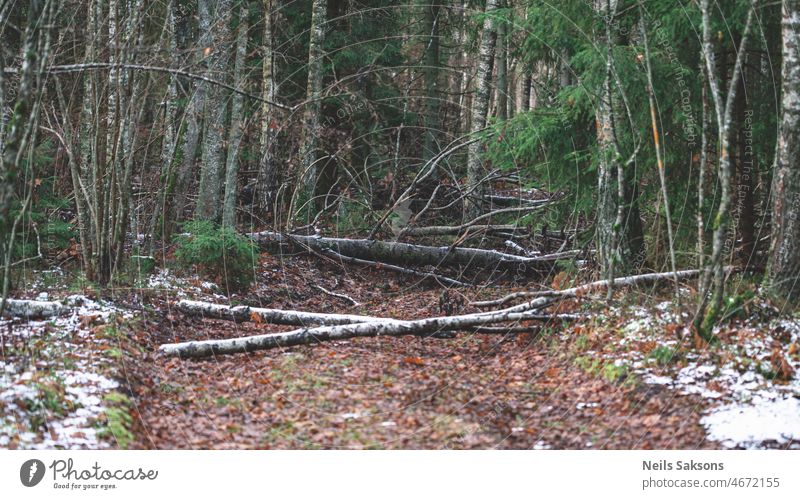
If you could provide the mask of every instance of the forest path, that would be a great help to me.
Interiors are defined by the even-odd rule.
[[[456,339],[369,338],[222,357],[201,361],[172,359],[154,353],[160,343],[236,336],[291,329],[273,325],[193,319],[165,309],[163,315],[141,324],[145,350],[126,362],[126,375],[134,395],[136,447],[158,448],[711,448],[699,423],[704,405],[699,397],[679,394],[665,387],[640,383],[632,376],[589,368],[579,362],[584,345],[576,344],[576,337],[556,323],[539,335],[498,336],[460,333]],[[248,301],[262,301],[265,306],[329,312],[335,311],[407,318],[439,315],[440,290],[413,286],[391,274],[369,270],[345,275],[316,260],[296,259],[265,270],[274,280],[260,279]],[[309,281],[347,293],[364,305],[356,308],[345,306],[335,298],[308,289]]]

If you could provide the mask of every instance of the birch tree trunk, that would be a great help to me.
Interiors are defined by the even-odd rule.
[[[222,176],[225,165],[225,150],[224,146],[226,123],[228,91],[218,85],[213,85],[206,90],[204,109],[204,133],[202,145],[202,156],[198,197],[195,213],[196,218],[218,222],[221,214]],[[210,50],[209,65],[206,76],[224,82],[228,79],[229,37],[229,27],[231,8],[231,0],[219,0],[215,2],[208,0],[199,0],[198,5],[202,24],[210,25],[212,32],[212,44],[205,50]],[[203,16],[208,16],[209,21],[203,22]]]
[[[227,161],[225,173],[225,186],[222,225],[226,227],[234,228],[236,224],[236,199],[238,176],[238,154],[243,132],[243,96],[237,92],[233,97],[231,116],[230,133],[228,141]],[[243,1],[239,14],[234,75],[234,85],[237,89],[244,90],[246,79],[245,68],[248,38],[248,12],[247,3]]]
[[[475,135],[485,127],[490,97],[495,47],[497,37],[494,16],[497,6],[497,0],[487,0],[485,10],[487,16],[484,21],[478,58],[475,95],[472,102],[470,132]],[[480,181],[484,170],[481,155],[483,147],[480,141],[469,144],[467,158],[467,189],[472,190],[474,195],[466,199],[465,203],[467,218],[473,218],[480,214],[480,203],[474,199],[483,198],[483,189],[478,185]]]
[[[597,143],[600,157],[598,161],[597,176],[597,186],[596,243],[601,276],[613,281],[614,275],[620,273],[630,273],[637,266],[637,256],[641,253],[639,229],[641,223],[636,205],[636,192],[626,177],[626,169],[635,158],[635,153],[626,164],[623,159],[617,135],[617,111],[620,106],[620,99],[614,76],[614,55],[615,37],[611,24],[617,12],[617,0],[595,0],[595,9],[603,20],[602,34],[599,38],[598,46],[605,48],[605,74],[596,108]]]
[[[800,297],[800,289],[797,285],[797,280],[800,275],[800,138],[798,132],[800,123],[800,0],[784,0],[782,18],[782,50],[783,58],[782,81],[782,116],[779,130],[778,143],[772,190],[772,228],[770,258],[768,276],[768,285],[771,292],[796,303]]]
[[[310,31],[308,66],[308,76],[305,108],[303,118],[304,125],[299,155],[298,171],[295,176],[296,180],[295,192],[292,203],[292,216],[298,216],[309,220],[316,204],[315,195],[317,180],[317,159],[318,139],[321,131],[320,124],[321,105],[323,78],[323,63],[325,31],[325,27],[327,20],[327,0],[312,0],[312,13]]]
[[[576,251],[531,257],[509,254],[493,250],[444,246],[439,247],[366,239],[352,239],[316,236],[288,235],[274,232],[264,231],[248,234],[254,241],[268,248],[286,244],[309,248],[318,253],[334,252],[345,256],[374,261],[404,265],[458,265],[469,266],[488,271],[504,269],[512,269],[518,272],[533,274],[551,269],[557,260],[576,256]]]
[[[278,181],[278,177],[273,156],[273,146],[277,130],[270,102],[274,102],[277,91],[274,73],[273,35],[273,0],[264,0],[264,21],[265,25],[263,35],[262,60],[262,99],[260,149],[260,160],[258,184],[258,207],[263,212],[267,212],[271,207]]]

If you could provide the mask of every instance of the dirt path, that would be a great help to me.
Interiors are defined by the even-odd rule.
[[[205,361],[188,361],[163,357],[153,352],[161,343],[194,339],[219,338],[278,330],[273,326],[191,319],[164,310],[139,327],[145,351],[126,359],[125,370],[134,396],[136,447],[151,448],[612,448],[712,448],[698,422],[704,406],[700,397],[681,395],[662,386],[641,384],[634,376],[609,376],[581,366],[574,338],[554,328],[535,338],[525,335],[508,338],[461,333],[457,339],[368,338],[293,349],[224,357]],[[357,312],[410,318],[438,313],[438,290],[403,289],[392,277],[371,272],[347,277],[355,282],[348,290],[363,305]],[[322,311],[340,308],[330,297],[284,293],[274,288],[259,290],[255,296],[271,305]],[[299,280],[319,277],[321,270],[313,265],[283,276],[287,289],[304,290]]]

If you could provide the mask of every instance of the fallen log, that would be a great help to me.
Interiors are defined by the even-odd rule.
[[[517,224],[494,225],[490,224],[479,225],[479,222],[501,215],[511,213],[522,213],[526,214],[546,206],[552,201],[548,200],[543,200],[527,206],[498,209],[478,216],[472,220],[456,226],[407,227],[400,231],[400,236],[406,235],[419,236],[450,235],[459,234],[468,230],[473,231],[482,231],[486,232],[502,230],[508,231],[523,230],[528,229]]]
[[[475,266],[485,270],[500,269],[509,269],[522,270],[527,273],[537,273],[551,269],[557,260],[572,258],[578,255],[579,251],[573,251],[530,257],[510,254],[492,250],[444,246],[438,247],[365,239],[350,239],[318,236],[288,235],[276,232],[264,231],[247,234],[258,244],[269,247],[289,244],[304,246],[321,253],[332,251],[344,256],[399,265],[430,265],[434,266],[447,265]]]
[[[372,261],[351,257],[344,256],[332,250],[329,250],[324,253],[343,261],[371,266],[382,269],[392,271],[425,279],[432,279],[441,284],[446,284],[458,287],[468,287],[471,285],[436,273],[415,270],[397,266],[391,264]]]
[[[408,321],[380,321],[299,329],[293,331],[220,340],[194,341],[161,345],[159,349],[163,354],[185,358],[202,358],[218,355],[252,352],[262,350],[312,344],[361,337],[419,335],[457,330],[496,323],[520,321],[538,317],[540,313],[529,313],[495,312],[489,313],[439,317]]]
[[[419,237],[450,235],[459,235],[463,233],[469,232],[488,233],[486,234],[501,232],[507,233],[524,232],[528,231],[527,227],[512,224],[494,225],[464,225],[455,226],[430,226],[406,228],[401,231],[401,236],[405,235]]]
[[[685,270],[676,272],[654,273],[623,277],[611,280],[602,280],[550,293],[525,303],[501,310],[453,316],[448,316],[406,321],[381,319],[374,321],[307,328],[286,332],[220,340],[194,341],[161,345],[159,349],[163,354],[185,358],[202,358],[217,355],[240,353],[310,344],[361,337],[419,335],[448,331],[467,330],[493,324],[529,320],[540,320],[544,316],[538,311],[560,300],[579,297],[613,286],[628,286],[645,284],[671,279],[685,279],[698,276],[702,270]],[[217,311],[224,305],[209,308]],[[725,267],[727,273],[734,267]],[[232,308],[224,313],[232,314]]]
[[[605,290],[610,286],[614,287],[618,286],[623,287],[654,283],[659,281],[672,279],[683,280],[699,276],[702,271],[693,269],[674,272],[652,273],[622,277],[611,280],[601,280],[558,291],[546,291],[538,292],[538,297],[525,303],[503,309],[501,311],[512,313],[544,308],[560,300],[584,296],[596,291]],[[727,266],[724,271],[729,272],[735,267]],[[485,312],[482,314],[491,314],[496,312]]]
[[[389,318],[347,314],[319,313],[256,307],[250,307],[245,305],[233,306],[190,300],[181,300],[177,305],[178,310],[185,314],[190,316],[228,320],[239,322],[258,321],[270,324],[304,326],[329,325],[338,325],[369,322],[403,322],[398,320]]]
[[[64,313],[69,309],[61,303],[56,301],[25,300],[13,299],[6,299],[3,311],[3,316],[15,317],[27,319],[39,319],[52,317],[60,315]]]

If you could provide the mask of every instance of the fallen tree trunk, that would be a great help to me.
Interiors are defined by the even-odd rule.
[[[309,326],[324,325],[338,325],[371,322],[403,322],[395,319],[369,316],[346,314],[334,314],[252,307],[243,305],[231,306],[191,300],[181,300],[177,306],[178,310],[187,315],[192,316],[228,320],[239,322],[258,321],[266,323],[281,325]]]
[[[520,321],[550,319],[538,311],[564,299],[581,297],[596,291],[606,289],[610,286],[627,286],[647,284],[669,279],[685,279],[698,276],[701,270],[687,270],[676,272],[652,273],[598,281],[558,291],[553,291],[528,302],[501,310],[470,314],[405,321],[377,318],[373,321],[307,328],[286,332],[220,340],[194,341],[161,345],[159,349],[163,354],[185,358],[202,358],[217,355],[240,353],[341,340],[358,337],[415,335],[434,334],[446,331],[471,330],[494,332],[499,329],[485,327],[493,324]],[[236,308],[209,304],[203,304],[210,311],[216,311],[224,317],[237,315]],[[574,319],[578,316],[563,315],[564,320]],[[364,316],[340,316],[364,319]],[[312,314],[334,316],[338,314]],[[555,321],[560,316],[552,316]],[[733,267],[726,267],[727,272]]]
[[[375,240],[338,238],[317,236],[291,235],[268,231],[247,234],[260,245],[271,246],[290,244],[305,246],[314,251],[322,253],[333,251],[344,256],[387,263],[403,265],[451,265],[476,266],[486,270],[510,268],[535,273],[549,270],[557,260],[571,258],[577,256],[578,252],[574,251],[531,257],[515,255],[492,250],[443,246],[437,247]]]
[[[397,266],[391,264],[372,261],[341,255],[332,250],[326,250],[325,254],[343,261],[371,266],[378,268],[392,271],[425,279],[432,279],[441,284],[446,284],[458,287],[469,287],[470,284],[437,274],[430,272],[420,271]]]
[[[185,358],[203,358],[217,355],[252,352],[262,350],[312,344],[361,337],[418,335],[456,330],[496,323],[520,321],[540,317],[542,314],[499,312],[439,317],[408,321],[383,321],[300,329],[294,331],[220,340],[194,341],[161,345],[159,349],[163,354]]]
[[[47,301],[29,300],[7,299],[3,311],[3,316],[17,317],[27,319],[36,319],[53,317],[63,314],[69,309],[57,301]]]
[[[525,303],[503,309],[501,311],[512,313],[523,312],[531,310],[544,308],[560,300],[584,296],[596,291],[604,290],[611,286],[618,286],[623,287],[655,283],[659,281],[671,279],[683,280],[699,276],[702,270],[684,270],[675,272],[653,273],[616,278],[612,280],[604,280],[596,281],[575,287],[557,291],[547,291],[537,292],[538,297]],[[725,272],[730,272],[734,267],[725,267]],[[491,314],[496,312],[485,312],[482,314]],[[509,296],[517,295],[516,293]]]
[[[469,225],[466,224],[457,226],[432,226],[416,227],[403,229],[401,235],[415,236],[419,237],[449,235],[458,235],[467,232],[496,233],[497,232],[524,232],[529,231],[527,227],[512,224],[496,225]]]

